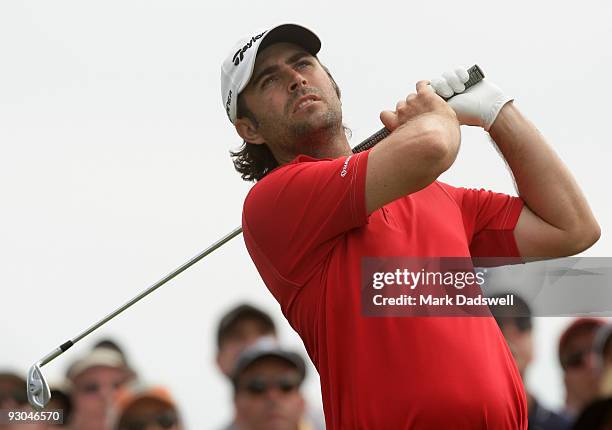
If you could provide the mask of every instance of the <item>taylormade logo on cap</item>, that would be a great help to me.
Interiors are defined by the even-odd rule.
[[[233,122],[231,116],[230,112],[230,108],[232,100],[232,91],[230,90],[228,94],[228,96],[226,104],[226,112],[231,121]]]
[[[248,49],[252,47],[253,44],[265,34],[265,32],[262,33],[252,37],[250,41],[246,44],[239,50],[235,53],[233,58],[235,67],[236,66],[238,66],[243,59],[244,58],[244,54]]]
[[[237,113],[237,98],[247,85],[252,75],[258,51],[261,47],[269,44],[285,42],[299,45],[314,56],[320,51],[321,43],[318,37],[311,31],[306,28],[296,24],[283,24],[271,28],[257,31],[237,42],[222,65],[221,70],[221,82],[222,102],[229,120],[234,123]]]

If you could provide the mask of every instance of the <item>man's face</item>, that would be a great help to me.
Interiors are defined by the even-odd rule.
[[[74,419],[79,428],[90,429],[106,428],[106,423],[109,416],[110,409],[114,404],[115,398],[118,390],[122,388],[129,379],[129,375],[125,370],[116,368],[99,366],[88,369],[75,377],[74,382],[73,396],[74,412]]]
[[[281,359],[270,357],[263,358],[247,368],[239,378],[235,395],[236,423],[246,430],[297,430],[301,418],[304,412],[304,400],[299,390],[300,376],[297,370],[288,363]]]
[[[232,372],[239,354],[246,348],[251,345],[264,336],[275,336],[260,320],[250,318],[246,318],[237,322],[222,342],[217,355],[217,362],[219,367],[224,374],[229,377]]]
[[[253,113],[257,121],[257,138],[241,136],[251,143],[266,143],[276,156],[291,158],[300,153],[310,154],[317,152],[316,148],[312,149],[307,146],[318,141],[315,137],[319,134],[342,131],[341,104],[330,78],[317,59],[298,46],[287,43],[278,43],[268,47],[258,54],[251,79],[247,87],[240,94],[249,110]]]
[[[583,330],[575,334],[568,341],[560,357],[562,365],[564,369],[564,379],[567,391],[576,398],[585,403],[589,402],[597,396],[599,388],[599,375],[595,353],[593,351],[594,329]]]
[[[169,430],[176,430],[180,428],[178,415],[176,410],[171,406],[159,400],[151,398],[143,398],[131,404],[121,417],[118,426],[119,430],[156,430],[160,429]]]

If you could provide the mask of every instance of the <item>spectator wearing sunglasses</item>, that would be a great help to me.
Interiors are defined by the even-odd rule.
[[[140,388],[133,390],[124,390],[119,396],[117,402],[118,413],[114,430],[179,430],[183,429],[178,409],[175,402],[168,391],[162,387],[153,387],[149,388]]]
[[[524,384],[527,369],[534,357],[533,325],[531,309],[524,299],[515,293],[513,293],[515,303],[511,306],[491,306],[490,309],[497,322],[516,363],[516,364]],[[528,420],[529,430],[565,430],[570,428],[571,422],[564,417],[549,410],[539,403],[535,396],[526,389],[526,394],[528,410]],[[505,297],[509,292],[497,293],[494,297]]]
[[[111,423],[111,419],[114,413],[115,402],[118,392],[130,382],[135,379],[135,374],[129,366],[122,351],[104,346],[96,346],[88,354],[71,365],[68,370],[67,377],[71,384],[71,398],[73,406],[73,411],[70,424],[72,430],[109,430]]]
[[[600,370],[601,378],[600,391],[601,397],[612,397],[612,323],[608,323],[598,329],[595,338],[595,350],[598,360],[598,366]]]
[[[216,334],[217,344],[216,362],[218,367],[225,376],[232,380],[232,372],[236,366],[237,360],[242,351],[257,342],[267,338],[266,342],[277,343],[277,331],[274,321],[268,313],[256,307],[246,303],[242,303],[232,308],[223,315],[218,325]],[[305,426],[314,430],[321,430],[326,429],[322,411],[311,407],[307,403],[306,411],[302,420]],[[223,427],[223,430],[235,430],[237,425],[233,421]]]
[[[306,373],[304,360],[297,354],[280,348],[275,342],[268,338],[262,339],[243,351],[238,358],[232,377],[234,392],[234,401],[236,414],[235,429],[240,430],[303,430],[312,428],[302,420],[304,414],[305,402],[300,389]]]
[[[596,354],[594,348],[594,341],[597,330],[604,325],[605,321],[595,318],[579,318],[572,322],[560,337],[558,352],[560,362],[563,372],[563,376],[566,393],[566,399],[563,414],[573,422],[586,406],[597,398],[599,394],[601,375]]]

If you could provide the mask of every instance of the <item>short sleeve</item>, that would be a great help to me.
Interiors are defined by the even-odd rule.
[[[365,204],[365,182],[368,151],[332,160],[319,160],[303,156],[271,173],[254,186],[246,198],[243,209],[243,227],[245,241],[250,254],[264,279],[270,276],[297,286],[302,285],[316,272],[337,241],[341,240],[345,232],[366,224],[368,219]]]
[[[524,204],[521,198],[491,191],[482,189],[457,188],[444,183],[438,183],[449,193],[459,206],[461,211],[466,234],[469,244],[470,252],[473,257],[520,257],[513,232]]]

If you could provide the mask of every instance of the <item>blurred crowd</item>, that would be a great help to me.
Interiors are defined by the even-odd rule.
[[[220,430],[321,430],[325,428],[323,412],[308,405],[301,390],[307,367],[303,357],[279,343],[275,322],[266,312],[248,304],[240,304],[224,314],[218,324],[216,334],[216,365],[232,389],[233,419]],[[0,430],[37,430],[61,427],[77,430],[185,430],[180,407],[165,387],[144,384],[118,343],[104,338],[68,367],[64,383],[52,387],[52,396],[47,410],[63,410],[63,424],[18,424],[0,423]],[[612,430],[612,324],[596,318],[577,318],[565,329],[558,343],[558,357],[565,388],[565,402],[562,409],[553,411],[543,406],[533,394],[527,392],[529,430]],[[514,306],[491,309],[523,378],[534,357],[533,318],[527,303],[515,295]],[[0,410],[31,411],[27,398],[25,378],[21,374],[0,369]]]
[[[576,318],[566,327],[559,340],[557,350],[558,363],[562,371],[565,394],[564,406],[558,411],[549,410],[541,404],[526,386],[526,391],[530,430],[612,430],[612,324],[597,318]],[[516,363],[521,378],[525,381],[526,372],[534,357],[533,317],[529,305],[519,296],[514,294],[514,306],[503,306],[491,307],[491,311],[497,322]],[[504,297],[505,293],[498,296]]]
[[[226,312],[218,323],[216,335],[216,366],[226,379],[233,392],[233,419],[222,428],[230,430],[283,430],[321,430],[325,428],[323,412],[309,407],[301,390],[307,367],[303,357],[283,347],[278,341],[276,325],[268,313],[248,304],[242,304]],[[109,338],[100,341],[68,367],[64,383],[52,387],[51,401],[45,410],[63,410],[63,424],[0,423],[0,430],[38,430],[62,427],[75,430],[185,430],[180,407],[166,387],[146,384],[139,376],[120,346]],[[32,410],[28,403],[25,378],[20,373],[0,370],[0,409],[28,412]]]

